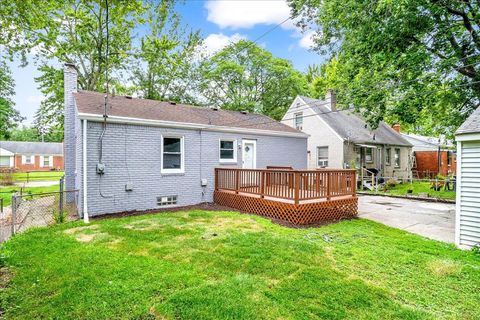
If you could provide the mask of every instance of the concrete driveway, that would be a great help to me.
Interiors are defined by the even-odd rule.
[[[455,204],[430,202],[398,198],[385,197],[379,196],[359,195],[359,217],[376,221],[389,226],[405,230],[425,237],[450,243],[454,243],[455,209]]]

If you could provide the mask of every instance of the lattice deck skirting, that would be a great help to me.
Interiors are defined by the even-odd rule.
[[[214,191],[214,200],[217,204],[234,208],[239,210],[289,222],[296,225],[307,225],[322,222],[335,221],[344,218],[352,218],[357,216],[358,200],[356,196],[343,197],[339,199],[332,199],[324,201],[295,204],[281,201],[276,201],[258,197],[232,193],[227,191]]]

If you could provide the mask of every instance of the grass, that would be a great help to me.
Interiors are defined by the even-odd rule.
[[[64,172],[62,171],[36,171],[32,172],[18,172],[13,174],[15,182],[26,182],[28,176],[28,181],[42,181],[59,180],[62,176],[63,178]]]
[[[3,252],[4,275],[10,275],[10,280],[0,292],[0,307],[6,319],[284,319],[480,319],[480,255],[459,250],[450,245],[430,240],[363,219],[353,220],[311,229],[289,229],[272,223],[266,219],[229,212],[189,211],[113,219],[95,220],[87,226],[79,222],[58,225],[48,228],[34,229],[15,237],[5,244]]]
[[[2,198],[4,202],[4,206],[7,206],[11,204],[11,200],[13,193],[18,192],[20,191],[20,187],[16,186],[12,186],[14,187],[0,187],[0,198]],[[58,184],[56,185],[37,187],[33,187],[23,188],[23,192],[26,193],[39,193],[52,192],[59,191],[59,186]]]
[[[444,199],[455,200],[456,194],[454,191],[443,191],[443,187],[441,191],[435,191],[429,187],[431,187],[431,182],[422,182],[416,181],[412,183],[408,183],[398,184],[394,187],[389,187],[387,192],[379,191],[377,192],[373,191],[373,193],[382,193],[394,195],[398,195],[402,196],[409,195],[417,196],[421,193],[425,193],[429,194],[429,197],[432,198]],[[411,193],[407,192],[410,188],[413,192]]]

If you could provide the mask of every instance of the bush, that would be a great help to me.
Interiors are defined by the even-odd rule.
[[[9,169],[0,169],[0,185],[13,185],[14,183],[14,179],[13,170]]]
[[[394,187],[399,183],[396,179],[392,178],[388,180],[387,180],[385,184],[386,184],[386,186],[390,187]]]
[[[478,254],[480,255],[480,245],[478,244],[474,246],[473,246],[471,250],[473,253]]]

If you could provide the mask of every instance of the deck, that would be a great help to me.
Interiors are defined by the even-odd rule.
[[[326,169],[318,170],[258,169],[215,168],[215,184],[214,201],[219,204],[231,207],[240,210],[288,222],[297,225],[305,225],[338,220],[344,218],[351,218],[357,215],[356,179],[354,170],[334,170]]]

